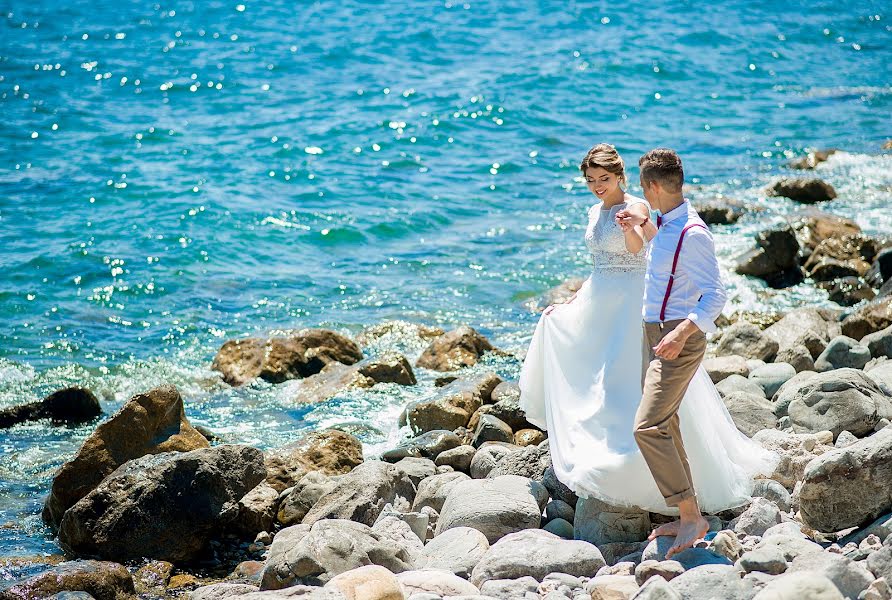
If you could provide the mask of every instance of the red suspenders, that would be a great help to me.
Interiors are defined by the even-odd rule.
[[[660,313],[660,323],[664,322],[666,309],[673,285],[677,264],[685,235],[690,228],[700,227],[708,231],[704,224],[694,223],[685,226],[680,235],[674,257],[671,271],[665,295],[663,301]]]

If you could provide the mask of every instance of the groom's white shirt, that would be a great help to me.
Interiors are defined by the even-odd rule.
[[[673,285],[665,313],[665,321],[689,318],[702,332],[711,332],[716,330],[715,322],[724,307],[727,296],[721,278],[711,233],[702,227],[692,227],[685,235],[677,266]],[[660,228],[648,247],[643,316],[645,322],[659,322],[663,303],[679,238],[685,226],[696,223],[706,226],[686,198],[682,204],[662,216]]]

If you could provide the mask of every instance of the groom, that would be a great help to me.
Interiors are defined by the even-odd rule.
[[[705,333],[716,330],[714,322],[725,304],[726,294],[721,280],[711,234],[703,221],[682,193],[684,177],[681,159],[674,150],[659,148],[650,151],[639,159],[640,179],[646,200],[660,213],[657,231],[648,250],[643,313],[645,352],[642,399],[636,415],[634,435],[644,458],[667,504],[679,508],[680,520],[662,526],[652,532],[649,539],[664,535],[675,535],[674,543],[667,553],[667,559],[689,547],[706,534],[709,526],[699,510],[687,457],[680,432],[678,410],[688,387],[704,356],[706,345]],[[649,219],[625,210],[616,215],[621,226],[643,225]]]

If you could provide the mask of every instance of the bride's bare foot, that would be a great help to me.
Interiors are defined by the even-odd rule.
[[[675,555],[692,546],[708,532],[709,528],[709,522],[701,516],[692,521],[683,521],[679,523],[678,531],[675,542],[666,553],[666,560],[670,559]]]
[[[661,536],[676,536],[679,530],[680,520],[678,520],[661,525],[652,531],[648,537],[648,541],[651,541]]]

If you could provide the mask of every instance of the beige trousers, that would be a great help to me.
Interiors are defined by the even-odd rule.
[[[675,506],[682,500],[695,496],[688,460],[682,440],[679,423],[678,410],[689,385],[705,354],[706,340],[702,331],[698,330],[689,337],[680,355],[676,359],[670,360],[654,356],[653,349],[662,338],[674,329],[683,320],[673,320],[662,323],[644,323],[644,335],[642,375],[642,399],[635,418],[634,436],[660,491],[663,495],[668,506]]]

